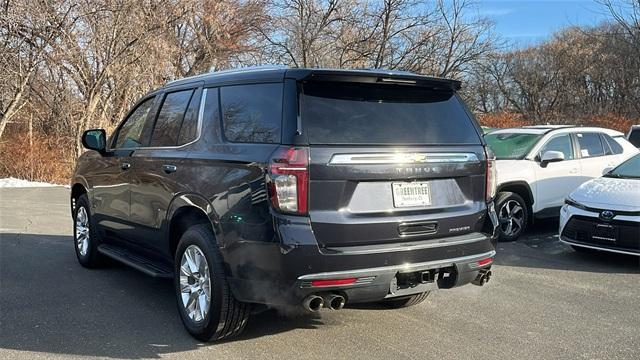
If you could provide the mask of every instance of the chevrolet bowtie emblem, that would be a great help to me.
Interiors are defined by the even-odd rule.
[[[427,156],[424,154],[413,154],[413,156],[411,158],[412,161],[415,162],[424,162],[427,160]]]

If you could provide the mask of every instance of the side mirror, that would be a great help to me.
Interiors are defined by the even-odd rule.
[[[548,163],[557,162],[565,160],[564,153],[563,153],[559,151],[546,151],[546,152],[542,154],[540,165],[543,167],[546,167]]]
[[[82,138],[82,143],[84,147],[88,149],[97,151],[103,155],[106,151],[106,134],[105,130],[101,129],[90,129],[92,130],[87,130],[83,133]]]
[[[604,170],[603,168],[602,175],[605,175],[610,172],[615,168],[613,167],[606,167]]]

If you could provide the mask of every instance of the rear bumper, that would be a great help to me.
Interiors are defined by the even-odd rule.
[[[495,254],[494,242],[497,222],[488,226],[488,232],[478,232],[452,237],[383,245],[331,248],[320,248],[316,242],[308,219],[292,216],[274,215],[280,243],[245,242],[223,250],[232,275],[229,279],[232,291],[238,300],[246,302],[280,305],[300,305],[304,298],[312,294],[340,293],[351,303],[379,301],[386,298],[404,296],[431,290],[452,288],[468,284],[476,278],[481,270],[489,270],[492,260],[478,266],[477,261],[493,258]],[[395,285],[404,274],[410,275],[428,271],[432,279],[404,287]],[[313,286],[313,280],[332,280],[337,279],[356,279],[353,283],[335,286]]]

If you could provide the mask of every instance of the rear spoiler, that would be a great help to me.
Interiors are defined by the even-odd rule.
[[[286,72],[285,77],[294,79],[298,81],[318,81],[374,83],[397,84],[412,86],[431,87],[435,90],[454,91],[460,90],[461,86],[461,82],[456,80],[425,76],[408,72],[380,70],[337,70],[315,69],[291,69]]]

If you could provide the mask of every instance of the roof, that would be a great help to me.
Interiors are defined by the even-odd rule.
[[[545,125],[543,126],[539,125],[537,126],[527,126],[516,128],[499,129],[497,130],[491,131],[491,134],[510,133],[535,134],[543,135],[552,132],[566,133],[581,132],[602,132],[607,134],[610,136],[619,136],[624,134],[618,131],[610,129],[598,127],[588,127],[565,125]]]
[[[286,78],[298,80],[307,80],[348,81],[374,83],[395,83],[409,85],[425,85],[439,87],[451,90],[460,90],[461,82],[455,80],[426,76],[410,72],[380,69],[357,69],[353,70],[341,69],[307,68],[290,68],[282,66],[273,66],[249,67],[223,71],[212,72],[168,82],[166,86],[170,87],[184,85],[195,82],[202,82],[209,84],[221,85],[235,83],[242,83],[276,81],[281,81]]]

